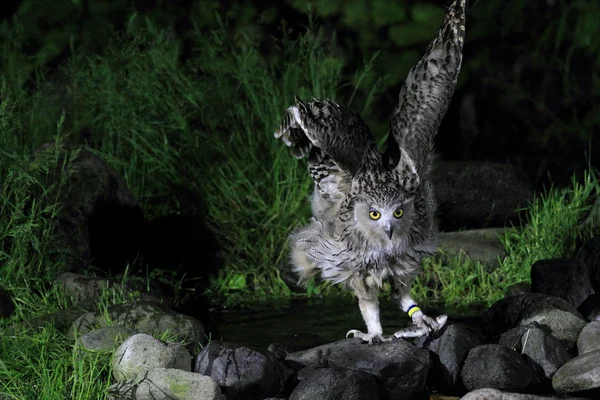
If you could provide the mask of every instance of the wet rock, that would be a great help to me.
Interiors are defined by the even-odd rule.
[[[374,377],[364,372],[351,370],[342,368],[310,368],[311,372],[301,380],[290,396],[288,400],[311,400],[315,399],[326,400],[342,399],[353,400],[377,400],[380,398],[378,394],[378,387]]]
[[[478,261],[493,268],[499,267],[499,259],[503,259],[506,255],[504,247],[498,237],[503,234],[505,230],[504,228],[487,228],[485,229],[475,229],[463,231],[449,232],[441,233],[438,237],[438,251],[453,256],[463,255],[474,261]]]
[[[243,346],[237,346],[233,344],[219,341],[211,341],[196,358],[194,371],[204,375],[210,376],[215,380],[229,400],[234,399],[261,399],[272,396],[277,396],[283,389],[287,378],[291,375],[291,371],[284,367],[271,352],[254,350]]]
[[[439,388],[454,388],[461,383],[460,374],[462,366],[470,350],[476,346],[482,344],[483,338],[476,334],[469,328],[463,324],[450,324],[445,327],[441,336],[431,341],[428,348],[432,352],[438,356],[439,360],[434,367],[433,377],[435,386]]]
[[[544,373],[546,378],[551,378],[556,370],[572,358],[561,341],[557,339],[544,329],[540,327],[532,327],[525,331],[521,338],[521,346],[520,353],[529,363],[541,367]]]
[[[582,264],[573,259],[548,259],[546,260],[540,260],[534,263],[531,269],[531,282],[532,292],[563,298],[577,309],[588,297],[594,293],[588,274],[587,268]]]
[[[547,381],[547,378],[551,378],[556,369],[572,358],[565,346],[562,342],[551,335],[549,328],[536,322],[529,323],[531,324],[517,326],[501,335],[499,344],[511,349],[522,355],[523,357],[530,365],[538,382]]]
[[[191,349],[206,340],[203,327],[201,322],[192,317],[162,308],[158,303],[147,301],[140,301],[111,306],[107,309],[110,321],[115,325],[125,326],[138,333],[159,334],[168,333]],[[106,316],[100,312],[93,312],[81,316],[73,325],[70,334],[73,338],[76,332],[81,335],[97,328],[107,326]]]
[[[484,331],[491,336],[497,336],[510,329],[520,325],[526,325],[533,322],[548,326],[553,336],[564,342],[568,349],[574,346],[580,332],[587,323],[573,306],[565,300],[557,297],[548,296],[536,293],[507,297],[497,302],[488,309],[484,317]]]
[[[540,396],[532,394],[527,394],[507,392],[502,391],[495,389],[486,388],[484,389],[478,389],[468,393],[459,400],[548,400],[551,399],[547,396]],[[563,400],[588,400],[586,399],[569,397],[567,398],[560,398]]]
[[[504,227],[512,223],[519,225],[519,215],[518,210],[524,207],[532,200],[534,191],[531,185],[520,170],[515,166],[504,164],[488,162],[446,162],[439,163],[433,170],[432,177],[439,209],[440,227],[442,231],[452,231],[465,228]]]
[[[461,378],[464,385],[468,390],[473,390],[483,388],[491,388],[509,391],[525,391],[534,381],[534,376],[532,371],[526,361],[513,350],[500,345],[493,344],[477,346],[470,351],[464,363]]]
[[[78,343],[85,349],[89,351],[113,351],[128,338],[134,334],[134,331],[126,327],[115,325],[92,331],[85,334],[78,338]]]
[[[584,354],[574,358],[559,368],[555,373],[552,380],[552,387],[559,393],[565,393],[582,392],[587,390],[600,388],[600,350],[596,350]]]
[[[359,339],[346,339],[306,350],[289,354],[286,358],[287,362],[293,365],[304,366],[312,365],[323,366],[335,366],[368,373],[377,378],[382,390],[381,396],[397,399],[406,399],[416,394],[424,392],[428,373],[431,366],[431,360],[427,351],[403,340],[382,343],[377,345],[371,345],[364,343]]]
[[[139,382],[135,394],[136,400],[195,400],[199,399],[206,400],[226,400],[225,396],[221,394],[220,388],[212,378],[195,373],[171,368],[155,368],[145,373],[143,377]]]
[[[178,343],[166,343],[146,334],[136,334],[128,339],[119,346],[112,357],[112,371],[113,377],[116,381],[120,381],[130,379],[134,379],[147,372],[155,368],[173,368],[185,371],[191,371],[191,355],[183,346]]]
[[[598,350],[600,350],[600,321],[594,321],[587,324],[583,329],[580,334],[578,338],[577,343],[578,354],[581,355]]]

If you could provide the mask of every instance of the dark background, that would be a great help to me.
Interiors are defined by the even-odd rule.
[[[600,3],[594,0],[488,0],[469,3],[463,68],[456,93],[437,140],[437,148],[445,160],[489,160],[520,165],[538,189],[552,182],[560,187],[568,184],[575,172],[579,177],[589,164],[598,165],[599,154],[600,40]],[[328,34],[336,34],[336,50],[345,57],[345,70],[351,83],[353,73],[375,54],[374,70],[381,79],[373,84],[379,85],[380,94],[366,119],[375,132],[385,132],[388,118],[408,69],[416,62],[437,30],[444,12],[445,1],[327,0],[309,2],[301,1],[152,1],[27,0],[3,2],[1,38],[7,39],[17,20],[25,39],[21,52],[28,56],[32,79],[37,65],[43,61],[50,80],[53,70],[68,60],[74,48],[85,54],[101,54],[109,42],[110,34],[123,28],[133,12],[150,17],[160,26],[172,28],[181,42],[180,58],[183,63],[189,55],[191,30],[194,26],[207,31],[217,25],[216,14],[228,23],[228,30],[244,32],[260,41],[265,57],[271,57],[270,37],[281,34],[280,25],[282,18],[294,31],[301,32],[309,21],[309,11]],[[366,94],[359,90],[352,102],[359,110]],[[348,100],[352,91],[350,85],[340,88],[340,98]]]

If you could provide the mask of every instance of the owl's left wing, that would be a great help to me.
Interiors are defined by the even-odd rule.
[[[462,61],[462,54],[465,32],[466,4],[467,0],[453,0],[453,4],[448,9],[441,27],[437,36],[429,45],[424,56],[411,70],[399,94],[399,102],[395,109],[390,122],[390,130],[386,155],[394,164],[399,159],[401,150],[405,151],[415,163],[416,171],[420,176],[427,164],[429,156],[433,149],[434,139],[442,119],[446,112],[455,88]]]
[[[344,106],[329,100],[316,100],[305,102],[296,97],[294,106],[288,108],[279,129],[275,133],[275,137],[280,139],[289,147],[291,154],[298,158],[307,157],[309,170],[313,180],[324,197],[338,197],[346,193],[349,189],[352,178],[364,165],[368,161],[380,160],[379,151],[370,131],[367,126],[358,115]]]

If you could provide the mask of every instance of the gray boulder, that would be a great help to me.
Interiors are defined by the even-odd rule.
[[[600,321],[594,321],[587,324],[582,330],[578,338],[577,343],[578,354],[581,355],[597,350],[600,350]]]
[[[229,400],[234,399],[261,399],[278,395],[283,389],[287,378],[291,375],[291,371],[284,367],[273,354],[267,351],[264,352],[233,344],[214,340],[209,343],[196,358],[194,372],[212,377],[215,380]]]
[[[552,396],[540,396],[532,394],[515,393],[502,391],[495,389],[488,388],[484,389],[478,389],[468,393],[459,400],[549,400],[556,398]],[[568,397],[561,397],[562,400],[588,400],[588,399]]]
[[[477,346],[470,351],[464,363],[461,375],[462,381],[465,387],[469,390],[473,390],[483,388],[491,388],[509,391],[525,391],[529,386],[535,382],[534,376],[530,367],[524,359],[517,353],[513,350],[500,345],[493,344]]]
[[[505,250],[499,238],[506,230],[503,228],[487,228],[485,229],[476,229],[461,231],[440,233],[438,237],[438,252],[443,255],[447,254],[451,256],[467,256],[470,260],[480,262],[490,267],[495,268],[499,266],[499,260],[506,256]]]
[[[378,387],[374,377],[364,372],[341,368],[317,368],[307,367],[302,370],[300,375],[305,375],[296,387],[290,396],[288,400],[311,400],[315,399],[324,400],[334,400],[338,399],[351,400],[377,400],[380,398],[378,394]],[[311,370],[306,373],[305,370]]]
[[[565,393],[582,392],[588,390],[600,388],[600,350],[595,350],[576,357],[571,360],[558,369],[553,376],[552,383],[553,388],[559,393]]]
[[[594,290],[590,282],[587,269],[585,266],[573,259],[549,259],[545,260],[540,260],[534,263],[531,269],[531,286],[532,292],[563,298],[577,309],[590,295],[594,294]]]
[[[166,368],[156,368],[146,372],[138,383],[135,395],[136,400],[212,400],[226,400],[225,396],[221,394],[220,388],[214,380],[210,377],[191,372],[178,369]]]
[[[476,346],[482,344],[482,337],[474,332],[464,324],[455,324],[451,323],[445,327],[441,336],[432,340],[428,347],[430,351],[437,355],[439,360],[434,367],[434,372],[432,376],[436,387],[452,389],[456,387],[460,382],[460,375],[462,366],[470,350]]]
[[[428,374],[431,366],[431,359],[427,351],[403,340],[382,343],[375,345],[364,344],[360,339],[353,338],[335,342],[298,352],[288,354],[286,361],[291,364],[301,366],[315,365],[320,366],[334,366],[369,373],[377,378],[382,390],[382,396],[397,399],[408,399],[418,393],[424,393]]]
[[[100,352],[107,351],[113,351],[127,339],[134,334],[134,331],[126,327],[117,325],[113,326],[110,326],[89,332],[80,336],[77,340],[78,344],[83,348],[89,351],[96,351]]]
[[[546,378],[551,378],[557,369],[567,362],[572,358],[561,341],[557,339],[546,330],[539,327],[533,327],[526,330],[521,338],[521,355],[531,364],[541,367],[544,373]]]
[[[191,371],[191,365],[192,359],[190,354],[183,346],[178,343],[166,343],[146,334],[136,334],[128,339],[119,346],[113,355],[112,360],[112,371],[113,377],[117,382],[130,379],[137,379],[143,374],[155,368],[173,368],[180,369],[184,371]]]
[[[486,311],[484,318],[484,331],[490,336],[497,336],[510,329],[520,325],[527,325],[533,322],[548,326],[553,336],[564,342],[568,349],[573,348],[580,332],[587,323],[573,306],[565,300],[557,297],[548,296],[536,293],[507,297],[497,302]]]
[[[200,321],[192,317],[163,308],[159,303],[148,301],[137,301],[108,307],[108,316],[112,324],[126,327],[136,332],[160,335],[166,333],[170,335],[176,340],[182,342],[189,350],[206,340],[204,329]],[[74,322],[70,334],[73,337],[107,326],[106,316],[100,312],[90,312],[82,316]]]

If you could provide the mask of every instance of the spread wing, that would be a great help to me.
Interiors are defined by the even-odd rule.
[[[275,137],[281,139],[290,149],[290,153],[297,158],[307,157],[309,170],[312,178],[324,197],[337,197],[341,194],[347,193],[353,176],[364,166],[365,162],[380,159],[380,155],[370,130],[358,115],[344,106],[329,100],[316,100],[305,102],[296,97],[294,106],[288,108],[279,129],[275,132]]]
[[[401,148],[414,160],[417,174],[422,174],[428,163],[428,156],[432,153],[435,136],[442,119],[446,112],[455,88],[462,61],[462,53],[465,31],[465,16],[466,0],[454,0],[447,12],[437,37],[430,43],[425,54],[417,64],[411,69],[399,95],[399,102],[395,109],[390,122],[390,129],[386,155],[392,165],[399,161]]]

